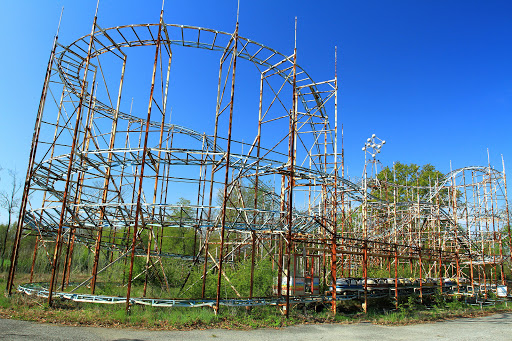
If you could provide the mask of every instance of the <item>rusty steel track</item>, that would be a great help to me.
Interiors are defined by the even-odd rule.
[[[25,185],[6,290],[12,293],[21,247],[32,245],[31,281],[39,276],[50,276],[46,297],[51,306],[55,291],[64,298],[75,294],[66,290],[76,274],[86,268],[87,277],[80,287],[90,286],[90,297],[97,297],[97,286],[112,281],[126,290],[123,300],[130,309],[133,283],[143,281],[143,296],[160,292],[162,300],[206,302],[217,311],[229,301],[243,306],[243,289],[255,304],[284,305],[287,315],[292,304],[323,296],[335,313],[337,300],[341,300],[333,289],[328,300],[323,294],[341,277],[361,276],[366,284],[372,273],[386,272],[396,283],[405,272],[420,279],[419,294],[423,294],[422,280],[428,277],[465,279],[471,285],[504,284],[509,278],[511,236],[505,172],[488,166],[460,168],[425,186],[378,179],[366,170],[375,159],[367,161],[362,181],[345,179],[344,150],[338,151],[337,73],[332,80],[315,82],[298,63],[297,47],[290,56],[238,35],[238,23],[233,33],[191,26],[166,24],[161,13],[160,23],[100,28],[95,17],[90,34],[64,46],[55,37],[36,119]],[[215,115],[214,125],[205,134],[174,123],[169,104],[172,56],[187,48],[202,49],[219,60],[216,103],[210,115]],[[130,81],[125,75],[127,68],[143,66],[130,64],[133,49],[152,49],[152,81],[138,89],[148,101],[147,111],[134,113],[122,96]],[[239,85],[237,70],[243,62],[256,67],[259,101],[256,108],[235,106],[235,95]],[[255,296],[255,273],[265,263],[275,277],[271,299]],[[246,262],[251,265],[245,283],[234,283],[228,274]],[[253,128],[254,134],[240,139],[240,122]],[[176,279],[170,269],[174,266],[182,267],[185,275]],[[198,285],[202,290],[195,298],[186,296]],[[177,199],[180,192],[189,200]],[[364,288],[365,308],[368,294]]]

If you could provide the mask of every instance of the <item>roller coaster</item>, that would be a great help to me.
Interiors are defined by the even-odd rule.
[[[510,278],[511,236],[505,172],[486,166],[463,167],[423,185],[379,178],[367,170],[377,163],[374,153],[367,160],[362,180],[346,179],[344,171],[344,149],[338,152],[337,73],[332,80],[315,82],[297,62],[297,50],[288,55],[238,35],[238,23],[233,33],[204,28],[164,23],[162,11],[159,23],[101,28],[94,17],[91,33],[63,46],[55,36],[36,118],[26,180],[12,255],[7,288],[11,294],[17,273],[30,273],[30,283],[19,285],[19,291],[46,297],[50,305],[55,297],[87,302],[136,304],[167,306],[212,306],[217,312],[220,306],[285,305],[287,314],[291,304],[315,301],[332,303],[334,313],[339,300],[406,296],[415,294],[430,295],[436,292],[467,295],[502,290]],[[213,119],[209,134],[169,121],[168,95],[173,89],[170,84],[172,59],[191,47],[219,57],[218,79],[209,85],[218,93],[210,111],[195,121]],[[257,84],[259,103],[238,109],[234,100],[240,59],[253,69],[253,77],[239,84]],[[129,78],[130,72],[145,65],[128,63],[130,52],[143,49],[153,57],[151,84],[142,84]],[[128,84],[148,107],[136,109],[122,96]],[[256,293],[262,283],[256,284],[259,268],[271,269],[269,291]],[[110,296],[97,292],[99,284],[116,282],[126,295]],[[244,280],[235,284],[230,275],[247,264],[248,269]],[[371,273],[386,271],[391,275],[395,269],[395,278],[372,277]],[[140,298],[131,297],[134,282],[142,287]],[[171,271],[177,267],[183,270],[178,276]],[[302,293],[299,288],[298,278],[302,278]],[[17,266],[22,256],[25,266]]]

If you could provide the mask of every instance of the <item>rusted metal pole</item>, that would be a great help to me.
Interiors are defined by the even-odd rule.
[[[83,169],[90,143],[92,133],[91,128],[93,124],[96,87],[96,79],[97,73],[95,69],[92,81],[91,92],[87,106],[88,110],[84,132],[84,139],[82,143],[82,150],[80,153],[80,162],[79,169]],[[80,223],[77,222],[71,226],[68,236],[67,248],[63,270],[61,286],[61,290],[64,290],[67,278],[69,280],[69,274],[68,269],[71,270],[72,254],[75,238],[76,225]],[[78,206],[80,203],[83,190],[83,185],[85,174],[83,171],[79,171],[77,178],[74,202],[74,214],[77,214],[79,210]],[[80,136],[80,132],[76,140],[78,141]],[[56,141],[54,137],[54,145]]]
[[[469,251],[470,273],[470,281],[471,287],[474,293],[474,276],[473,261],[472,248],[470,244]],[[465,214],[466,226],[468,233],[468,240],[471,240],[471,227],[469,217],[469,209],[467,206],[465,209]],[[466,205],[468,205],[467,194],[466,181],[466,177],[464,172],[463,176],[464,198]]]
[[[395,308],[398,309],[398,264],[398,247],[395,243],[394,248],[394,260],[395,264],[394,268],[395,272],[394,286],[395,290],[394,294],[395,298]]]
[[[460,278],[459,253],[458,227],[457,222],[457,192],[455,184],[455,178],[452,174],[452,181],[451,185],[452,193],[452,205],[455,233],[455,248],[456,268],[456,272],[457,290],[458,294],[460,292],[460,288],[459,284]],[[450,170],[451,168],[451,161],[450,163]]]
[[[60,18],[59,20],[59,27],[54,38],[49,60],[47,66],[46,73],[35,122],[28,162],[27,173],[25,179],[24,188],[20,206],[16,232],[11,255],[9,271],[6,288],[8,295],[12,295],[12,290],[16,268],[18,257],[19,248],[23,226],[24,217],[26,210],[33,169],[39,140],[39,135],[41,126],[42,118],[51,77],[51,72],[53,65],[57,44],[60,25]]]
[[[30,274],[30,283],[34,282],[33,281],[33,277],[35,264],[37,255],[37,251],[39,243],[39,236],[37,236],[36,239],[36,241],[33,253],[33,257]]]
[[[254,230],[252,230],[251,233],[251,266],[250,273],[249,294],[249,298],[252,299],[253,297],[254,275],[255,260],[256,246],[256,234]]]
[[[343,248],[343,244],[345,235],[345,224],[346,216],[345,209],[344,190],[342,190],[341,193],[341,206],[342,210],[341,229],[341,238],[342,236],[341,243],[341,244]],[[341,126],[341,163],[342,179],[344,179],[344,148],[343,127],[343,123]],[[344,264],[345,262],[343,252],[341,255],[341,268],[342,276],[345,276],[345,271]],[[336,83],[336,100],[337,98],[337,81]],[[336,106],[336,114],[337,112],[337,105]],[[336,103],[337,104],[337,100]]]
[[[107,165],[104,177],[102,196],[100,210],[99,223],[96,243],[94,260],[92,273],[91,288],[91,294],[94,294],[96,285],[97,278],[98,264],[99,260],[103,229],[104,225],[103,221],[105,214],[105,205],[107,201],[109,184],[111,171],[111,167],[113,155],[113,152],[117,130],[118,121],[121,99],[126,63],[126,54],[123,59],[123,62],[119,87],[117,102],[112,124],[109,145],[109,151],[107,159]]]
[[[505,285],[504,271],[503,250],[501,231],[496,231],[496,224],[500,224],[495,222],[495,215],[493,193],[496,200],[496,209],[498,209],[498,204],[497,202],[498,196],[496,188],[496,181],[492,181],[492,176],[490,164],[489,165],[490,188],[492,185],[491,192],[491,211],[493,231],[493,246],[495,247],[497,241],[498,245],[500,263],[500,274],[501,284]],[[493,253],[494,258],[495,272],[495,285],[498,286],[497,279],[497,275],[495,251]]]
[[[143,178],[144,178],[144,170],[146,161],[147,147],[153,99],[153,95],[155,83],[156,72],[159,53],[161,40],[161,34],[163,22],[163,8],[160,14],[160,19],[157,39],[156,44],[156,48],[153,68],[150,95],[148,107],[148,112],[146,122],[146,127],[144,139],[144,143],[142,156],[140,170],[140,174],[138,186],[137,204],[136,208],[131,251],[130,264],[127,287],[126,310],[128,312],[130,308],[130,298],[132,281],[133,271],[133,267],[136,245],[139,220],[139,214],[142,218],[141,202]]]
[[[48,305],[52,307],[53,290],[55,283],[56,275],[58,271],[57,266],[60,249],[64,218],[66,211],[68,191],[71,180],[71,174],[79,129],[80,124],[84,98],[86,94],[87,77],[89,69],[92,48],[97,19],[97,7],[96,9],[96,13],[94,18],[90,36],[88,50],[84,65],[84,74],[81,87],[79,102],[76,112],[76,120],[71,148],[69,156],[69,160],[62,200],[62,205],[60,215],[53,260],[48,299]]]
[[[419,296],[420,294],[420,300],[422,304],[423,302],[423,286],[422,267],[422,248],[421,245],[418,249],[419,265],[419,287],[420,291]]]
[[[283,238],[281,234],[278,234],[278,280],[277,293],[278,297],[282,297],[282,283],[283,277],[282,279],[283,271],[283,262],[284,264],[283,257]]]
[[[57,118],[55,127],[54,131],[53,142],[51,148],[50,157],[50,161],[48,167],[48,177],[46,180],[47,187],[49,183],[49,177],[52,167],[55,148],[58,131],[63,105],[63,101],[65,94],[66,87],[63,85],[57,113]],[[34,248],[33,259],[31,267],[30,283],[32,283],[33,279],[34,270],[37,256],[37,250],[39,246],[39,241],[43,245],[46,251],[46,247],[42,238],[42,234],[40,232],[36,239],[35,247]],[[42,206],[44,206],[47,200],[47,191],[43,195]],[[40,221],[42,221],[42,215]]]
[[[297,19],[295,17],[295,43],[293,59],[293,76],[292,80],[293,94],[292,111],[290,114],[289,159],[289,180],[288,187],[289,185],[288,198],[288,222],[287,245],[287,281],[286,304],[286,317],[289,318],[290,306],[290,262],[293,248],[292,247],[293,209],[293,199],[295,156],[295,133],[297,110],[297,96],[296,77],[297,55],[296,41]],[[294,274],[294,281],[295,279],[295,272]]]
[[[443,280],[442,279],[442,245],[443,247],[441,236],[441,232],[440,211],[440,205],[439,194],[440,190],[438,190],[436,194],[436,219],[438,231],[438,243],[439,258],[438,262],[439,267],[438,272],[439,276],[439,284],[440,292],[442,293]],[[436,189],[439,185],[439,179],[436,179]]]
[[[254,186],[254,215],[253,222],[254,226],[257,222],[258,206],[259,187],[258,189],[259,181],[259,171],[260,159],[261,139],[262,111],[263,93],[263,85],[264,75],[262,72],[260,79],[260,92],[259,103],[258,120],[257,145],[257,157],[256,172]],[[251,300],[253,297],[254,275],[256,244],[256,235],[255,231],[251,228],[251,236],[252,240],[251,251],[251,267],[249,297]],[[263,209],[267,209],[265,203],[265,199],[263,199]]]
[[[217,290],[216,297],[215,313],[218,314],[220,306],[220,299],[222,279],[224,251],[225,235],[226,213],[228,197],[228,191],[229,175],[231,151],[231,142],[232,124],[234,104],[235,84],[238,38],[238,22],[237,22],[233,38],[234,40],[234,44],[232,54],[232,66],[231,90],[230,107],[229,118],[228,133],[226,154],[225,161],[225,173],[222,210],[222,219],[220,237],[220,248],[218,266]]]
[[[498,283],[497,282],[497,271],[496,253],[495,251],[497,239],[498,239],[499,243],[500,261],[501,278],[503,279],[503,267],[501,242],[501,238],[497,238],[496,226],[495,225],[494,201],[493,196],[496,193],[494,183],[492,176],[490,161],[488,166],[489,172],[489,188],[490,192],[491,210],[492,224],[493,234],[492,244],[493,248],[492,252],[495,274],[495,286],[497,287]]]
[[[442,251],[443,250],[439,249],[439,270],[438,268],[439,274],[439,285],[440,291],[442,294],[443,290],[443,286],[442,269]]]
[[[206,137],[203,133],[202,144],[202,149],[203,153],[201,157],[201,160],[199,172],[198,186],[197,201],[197,206],[204,206],[204,195],[206,184],[206,174],[207,166],[205,162],[207,152],[206,141]],[[200,234],[199,237],[199,247],[201,244],[201,238],[202,234],[199,229],[202,224],[203,216],[203,212],[204,208],[200,208],[198,207],[196,211],[196,216],[198,220],[197,226],[195,230],[194,241],[194,248],[193,253],[196,257],[194,262],[196,263],[199,259],[200,254],[199,254],[201,250],[197,251],[197,237],[198,229]]]
[[[481,247],[482,249],[481,253],[482,258],[482,262],[483,278],[485,291],[484,292],[484,298],[487,299],[487,281],[486,264],[485,259],[486,251],[485,249],[487,245],[486,244],[486,239],[484,239],[484,234],[482,234]],[[488,197],[487,192],[487,179],[484,178],[484,184],[483,182],[484,190],[484,196],[483,200],[484,204],[484,212],[488,212],[488,205],[487,201]],[[485,235],[489,236],[489,230],[488,219],[485,219]],[[487,243],[490,244],[488,241]]]
[[[367,267],[368,263],[367,246],[367,239],[363,240],[363,271],[364,291],[364,305],[363,309],[366,314],[368,311],[368,280]]]
[[[503,155],[502,156],[502,164],[503,174],[504,188],[505,206],[507,225],[507,231],[509,246],[509,248],[512,248],[512,233],[511,231],[512,227],[510,224],[510,216],[508,198],[507,186],[506,177],[505,167]],[[508,251],[510,252],[510,259],[512,262],[512,252]]]
[[[151,215],[154,220],[155,214],[155,207],[158,189],[158,184],[160,173],[160,162],[163,139],[163,135],[165,122],[166,111],[168,90],[170,73],[171,64],[172,58],[172,54],[169,54],[167,70],[166,75],[166,80],[165,91],[163,95],[162,102],[162,118],[160,126],[159,141],[159,149],[157,155],[157,162],[154,167],[155,167],[155,179],[153,191],[153,201],[152,199],[153,206]],[[152,225],[149,232],[146,258],[145,271],[145,276],[143,292],[143,297],[146,297],[146,294],[148,281],[150,265],[149,265],[151,258],[151,247],[154,235],[154,231]],[[168,288],[168,285],[164,269],[162,268],[162,272]],[[159,248],[158,247],[158,241],[156,238],[155,243],[155,249]],[[161,69],[162,67],[162,63],[160,63]],[[159,265],[162,265],[161,261]],[[158,237],[158,231],[157,234]]]
[[[231,38],[220,59],[217,94],[216,113],[214,128],[213,151],[211,171],[209,195],[207,221],[211,222],[211,217],[213,201],[214,178],[217,170],[215,166],[217,147],[218,129],[219,117],[221,113],[221,104],[224,92],[222,88],[222,75],[224,62],[233,41],[233,38]],[[201,298],[205,298],[206,292],[206,285],[208,270],[209,246],[210,228],[207,228],[205,234],[204,258],[202,282],[202,294]]]
[[[335,47],[335,67],[334,90],[334,113],[335,117],[334,138],[334,185],[333,214],[333,226],[331,258],[332,294],[331,292],[331,310],[334,315],[336,314],[336,299],[337,265],[337,214],[338,204],[337,206],[338,194],[338,188],[337,184],[338,174],[338,166],[337,143],[337,123],[338,119],[337,106],[337,47]]]

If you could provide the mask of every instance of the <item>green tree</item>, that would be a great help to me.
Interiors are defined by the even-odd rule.
[[[265,183],[260,183],[256,191],[256,187],[254,183],[238,182],[234,184],[232,189],[228,187],[228,199],[226,203],[227,210],[226,213],[226,221],[232,222],[238,219],[239,213],[235,210],[228,208],[245,208],[250,209],[255,208],[261,210],[270,210],[272,207],[272,193],[266,190],[269,186]],[[223,187],[217,191],[217,197],[216,201],[217,205],[222,207],[224,195]],[[248,213],[249,218],[253,217],[257,217],[257,213]]]
[[[162,246],[163,251],[185,255],[193,255],[195,250],[194,245],[194,236],[195,232],[194,228],[195,222],[195,209],[190,206],[192,202],[188,199],[180,197],[176,203],[167,219],[168,226],[164,226],[164,234],[165,240]]]
[[[11,179],[10,188],[8,191],[0,191],[0,205],[8,214],[8,221],[5,233],[3,237],[2,246],[1,259],[0,272],[3,272],[4,266],[5,251],[7,246],[7,241],[12,221],[13,214],[15,213],[17,208],[19,207],[20,199],[18,195],[22,187],[22,183],[18,179],[16,171],[9,170],[9,175]]]
[[[393,201],[396,190],[397,202],[410,201],[416,201],[419,193],[420,200],[423,200],[431,194],[429,187],[434,188],[436,183],[441,181],[445,175],[439,171],[431,164],[427,164],[420,166],[413,163],[409,164],[403,164],[396,161],[392,167],[387,166],[379,172],[377,176],[380,186],[375,186],[372,192],[373,195],[387,201]],[[447,203],[449,194],[447,188],[440,191],[440,199]]]

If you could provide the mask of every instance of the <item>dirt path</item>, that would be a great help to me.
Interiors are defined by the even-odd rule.
[[[0,339],[11,340],[157,340],[240,340],[244,341],[259,340],[307,340],[311,341],[326,340],[377,340],[381,341],[390,340],[448,340],[452,341],[463,340],[512,340],[512,314],[508,313],[476,318],[466,318],[428,324],[423,324],[404,326],[382,326],[363,323],[344,325],[308,325],[296,326],[280,329],[266,329],[242,331],[236,330],[222,330],[216,329],[188,331],[149,331],[129,329],[100,328],[96,327],[75,327],[46,324],[6,319],[0,319]]]

